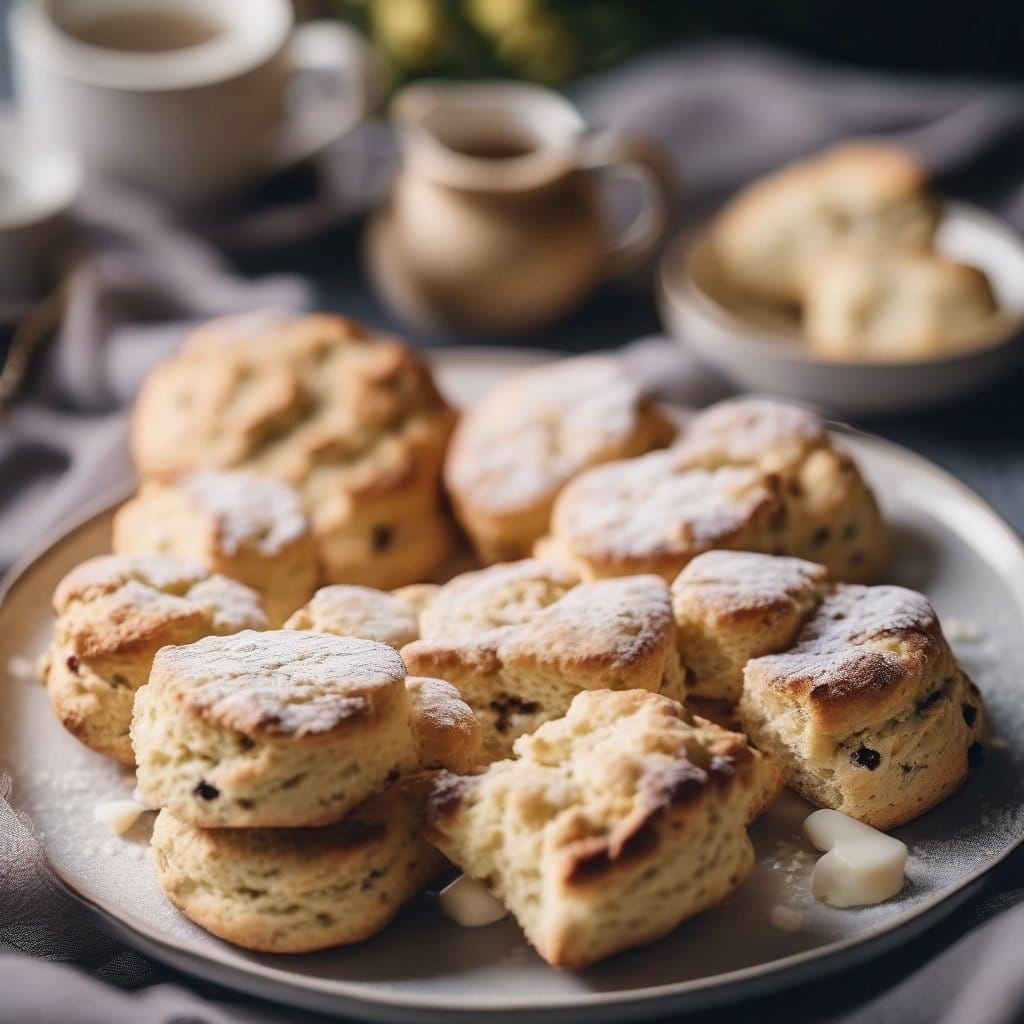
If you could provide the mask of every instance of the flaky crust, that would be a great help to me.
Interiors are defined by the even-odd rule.
[[[63,725],[86,745],[130,765],[134,760],[129,734],[134,694],[146,681],[156,652],[168,644],[187,644],[209,635],[224,635],[248,628],[263,628],[267,625],[258,593],[239,583],[209,572],[198,562],[166,555],[104,555],[86,561],[67,574],[58,585],[52,601],[57,618],[44,675],[52,705]]]
[[[648,576],[593,582],[577,586],[573,575],[535,560],[523,560],[464,574],[444,586],[420,617],[421,639],[401,650],[410,672],[445,679],[457,686],[483,725],[485,754],[491,759],[508,755],[515,737],[565,713],[574,695],[581,690],[639,688],[682,696],[682,685],[667,586],[660,579]]]
[[[419,616],[415,606],[401,597],[371,588],[349,585],[337,584],[319,589],[311,600],[291,616],[285,624],[286,629],[322,632],[345,636],[360,637],[389,645],[397,650],[419,638]]]
[[[653,403],[619,358],[588,354],[519,372],[503,381],[460,418],[445,462],[445,479],[458,517],[484,562],[504,561],[528,556],[535,541],[547,531],[551,509],[558,491],[580,471],[601,463],[637,455],[668,444],[676,431],[672,423]]]
[[[133,415],[132,451],[142,477],[168,479],[200,467],[238,468],[283,479],[298,489],[312,524],[324,580],[393,587],[426,577],[446,556],[450,531],[441,506],[440,477],[443,453],[455,416],[439,394],[424,363],[403,344],[371,334],[350,319],[329,315],[254,314],[213,321],[195,332],[176,356],[157,367],[145,382]]]
[[[778,789],[777,773],[738,735],[686,715],[679,703],[641,690],[584,692],[575,697],[565,718],[545,724],[516,743],[517,758],[493,764],[484,774],[467,778],[444,775],[436,782],[428,811],[427,836],[470,876],[483,881],[508,906],[541,956],[555,966],[580,967],[629,947],[655,941],[687,917],[723,899],[749,873],[754,857],[744,826],[771,802]]]
[[[158,883],[171,903],[193,921],[220,938],[248,949],[270,953],[298,953],[363,941],[385,928],[403,904],[444,869],[445,859],[419,836],[426,780],[413,777],[399,782],[359,806],[344,821],[318,829],[201,829],[178,820],[165,809],[156,817],[151,844]]]
[[[679,443],[667,451],[607,464],[578,475],[559,495],[552,515],[552,533],[537,543],[535,555],[566,567],[587,579],[650,572],[670,581],[696,556],[711,549],[746,550],[808,558],[826,565],[837,579],[871,580],[883,565],[887,551],[886,530],[874,498],[849,456],[834,447],[821,418],[802,408],[769,400],[746,398],[718,403],[691,420]]]

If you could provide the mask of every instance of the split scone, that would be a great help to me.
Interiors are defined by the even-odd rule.
[[[515,742],[517,758],[493,764],[482,774],[468,777],[440,774],[429,804],[425,835],[468,875],[484,883],[515,916],[538,953],[554,967],[582,967],[620,951],[657,940],[691,916],[725,899],[747,877],[755,860],[746,825],[770,804],[778,790],[777,772],[740,735],[688,716],[677,702],[643,690],[585,692],[575,697],[566,716]]]
[[[61,723],[85,745],[129,765],[135,763],[129,733],[135,692],[146,683],[156,651],[168,644],[187,644],[206,636],[228,634],[247,629],[264,629],[267,624],[258,593],[238,582],[210,572],[192,560],[165,555],[108,555],[91,558],[68,573],[57,586],[52,601],[57,620],[43,673],[51,703]]]
[[[425,579],[446,559],[451,529],[442,502],[441,467],[454,415],[437,390],[424,362],[398,341],[376,336],[342,316],[263,313],[217,319],[194,332],[179,352],[150,373],[137,402],[132,423],[132,452],[141,477],[167,480],[201,467],[233,468],[283,479],[297,488],[313,529],[323,582],[347,582],[389,588]]]
[[[683,678],[676,648],[668,587],[657,577],[643,576],[578,584],[574,575],[534,560],[523,560],[461,575],[442,587],[420,619],[421,639],[403,648],[401,654],[412,674],[443,678],[456,686],[483,726],[483,754],[489,760],[510,756],[514,739],[565,713],[574,696],[582,690],[638,688],[682,698]]]
[[[316,826],[335,822],[391,780],[427,767],[471,764],[478,752],[479,727],[453,688],[436,680],[437,686],[409,688],[402,658],[389,646],[364,639],[295,631],[246,632],[163,649],[155,656],[149,682],[136,695],[131,734],[136,756],[138,791],[146,805],[167,808],[177,819],[201,827],[259,828]]]
[[[222,939],[258,952],[299,953],[362,941],[376,934],[390,922],[402,905],[445,870],[446,859],[420,836],[427,779],[421,775],[399,780],[363,803],[341,822],[320,828],[280,829],[203,829],[184,823],[163,809],[155,820],[151,844],[158,883],[170,902],[194,922]]]
[[[845,144],[767,176],[750,185],[728,204],[712,225],[711,242],[720,268],[737,288],[770,302],[799,304],[809,276],[822,258],[845,250],[879,255],[899,248],[925,252],[932,244],[939,217],[939,207],[929,188],[927,171],[910,153],[875,142],[859,141]]]
[[[308,603],[294,612],[284,625],[286,629],[312,631],[364,638],[386,644],[398,650],[419,637],[419,613],[413,604],[396,595],[366,587],[337,584],[319,589]]]
[[[980,694],[958,665],[946,641],[933,608],[921,594],[898,587],[837,585],[825,598],[787,651],[754,659],[746,665],[739,713],[743,728],[753,743],[782,769],[790,786],[812,802],[842,812],[881,829],[894,827],[922,814],[958,789],[984,754],[985,714]]]
[[[810,274],[804,292],[803,330],[812,351],[830,358],[898,361],[937,358],[983,342],[1001,323],[991,284],[983,271],[935,254],[892,252],[884,254],[849,253],[823,260]]]
[[[697,554],[714,549],[746,550],[808,558],[825,565],[835,578],[859,582],[872,579],[883,566],[887,551],[885,526],[873,495],[852,459],[834,446],[822,418],[802,408],[768,400],[747,398],[718,403],[691,420],[680,443],[668,450],[600,466],[581,474],[565,487],[555,502],[550,535],[537,543],[535,555],[591,578],[654,572],[670,582]]]
[[[112,543],[114,552],[152,552],[180,555],[195,559],[212,571],[237,579],[260,592],[270,626],[276,627],[311,596],[317,584],[316,549],[296,490],[279,480],[238,472],[200,470],[166,483],[156,480],[143,483],[137,495],[121,507],[114,517]]]
[[[750,659],[787,649],[824,596],[828,571],[822,566],[800,559],[722,550],[706,552],[689,563],[672,584],[671,590],[680,656],[687,673],[687,701],[708,702],[724,713],[738,702],[742,693],[744,668]]]
[[[497,386],[459,419],[445,463],[445,481],[458,518],[484,563],[528,557],[535,541],[547,531],[552,506],[559,490],[578,473],[591,466],[644,453],[669,444],[676,431],[672,423],[643,390],[622,361],[612,356],[587,355],[558,361],[515,374]]]

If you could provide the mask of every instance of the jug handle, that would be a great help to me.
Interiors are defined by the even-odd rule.
[[[670,226],[673,205],[678,193],[678,181],[669,155],[663,147],[647,140],[611,129],[602,129],[590,133],[583,139],[581,167],[599,174],[637,179],[644,191],[640,211],[610,244],[606,255],[605,274],[610,277],[621,275],[637,268],[653,256],[665,240]]]

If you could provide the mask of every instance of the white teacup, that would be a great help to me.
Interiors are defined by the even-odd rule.
[[[368,47],[355,32],[333,21],[295,25],[290,0],[20,0],[11,13],[10,34],[15,57],[15,86],[29,126],[42,137],[60,142],[77,155],[89,173],[122,181],[180,202],[195,202],[215,196],[312,153],[347,132],[361,120],[372,101],[378,70]],[[288,101],[300,75],[317,88],[299,104]]]

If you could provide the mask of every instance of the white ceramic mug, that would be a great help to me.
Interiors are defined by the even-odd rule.
[[[295,26],[290,0],[19,0],[10,17],[16,88],[27,124],[43,138],[57,140],[77,155],[89,173],[125,182],[179,202],[206,200],[317,151],[358,124],[373,101],[378,69],[369,49],[354,31],[330,20]],[[317,87],[298,104],[291,101],[294,87],[304,84]]]

